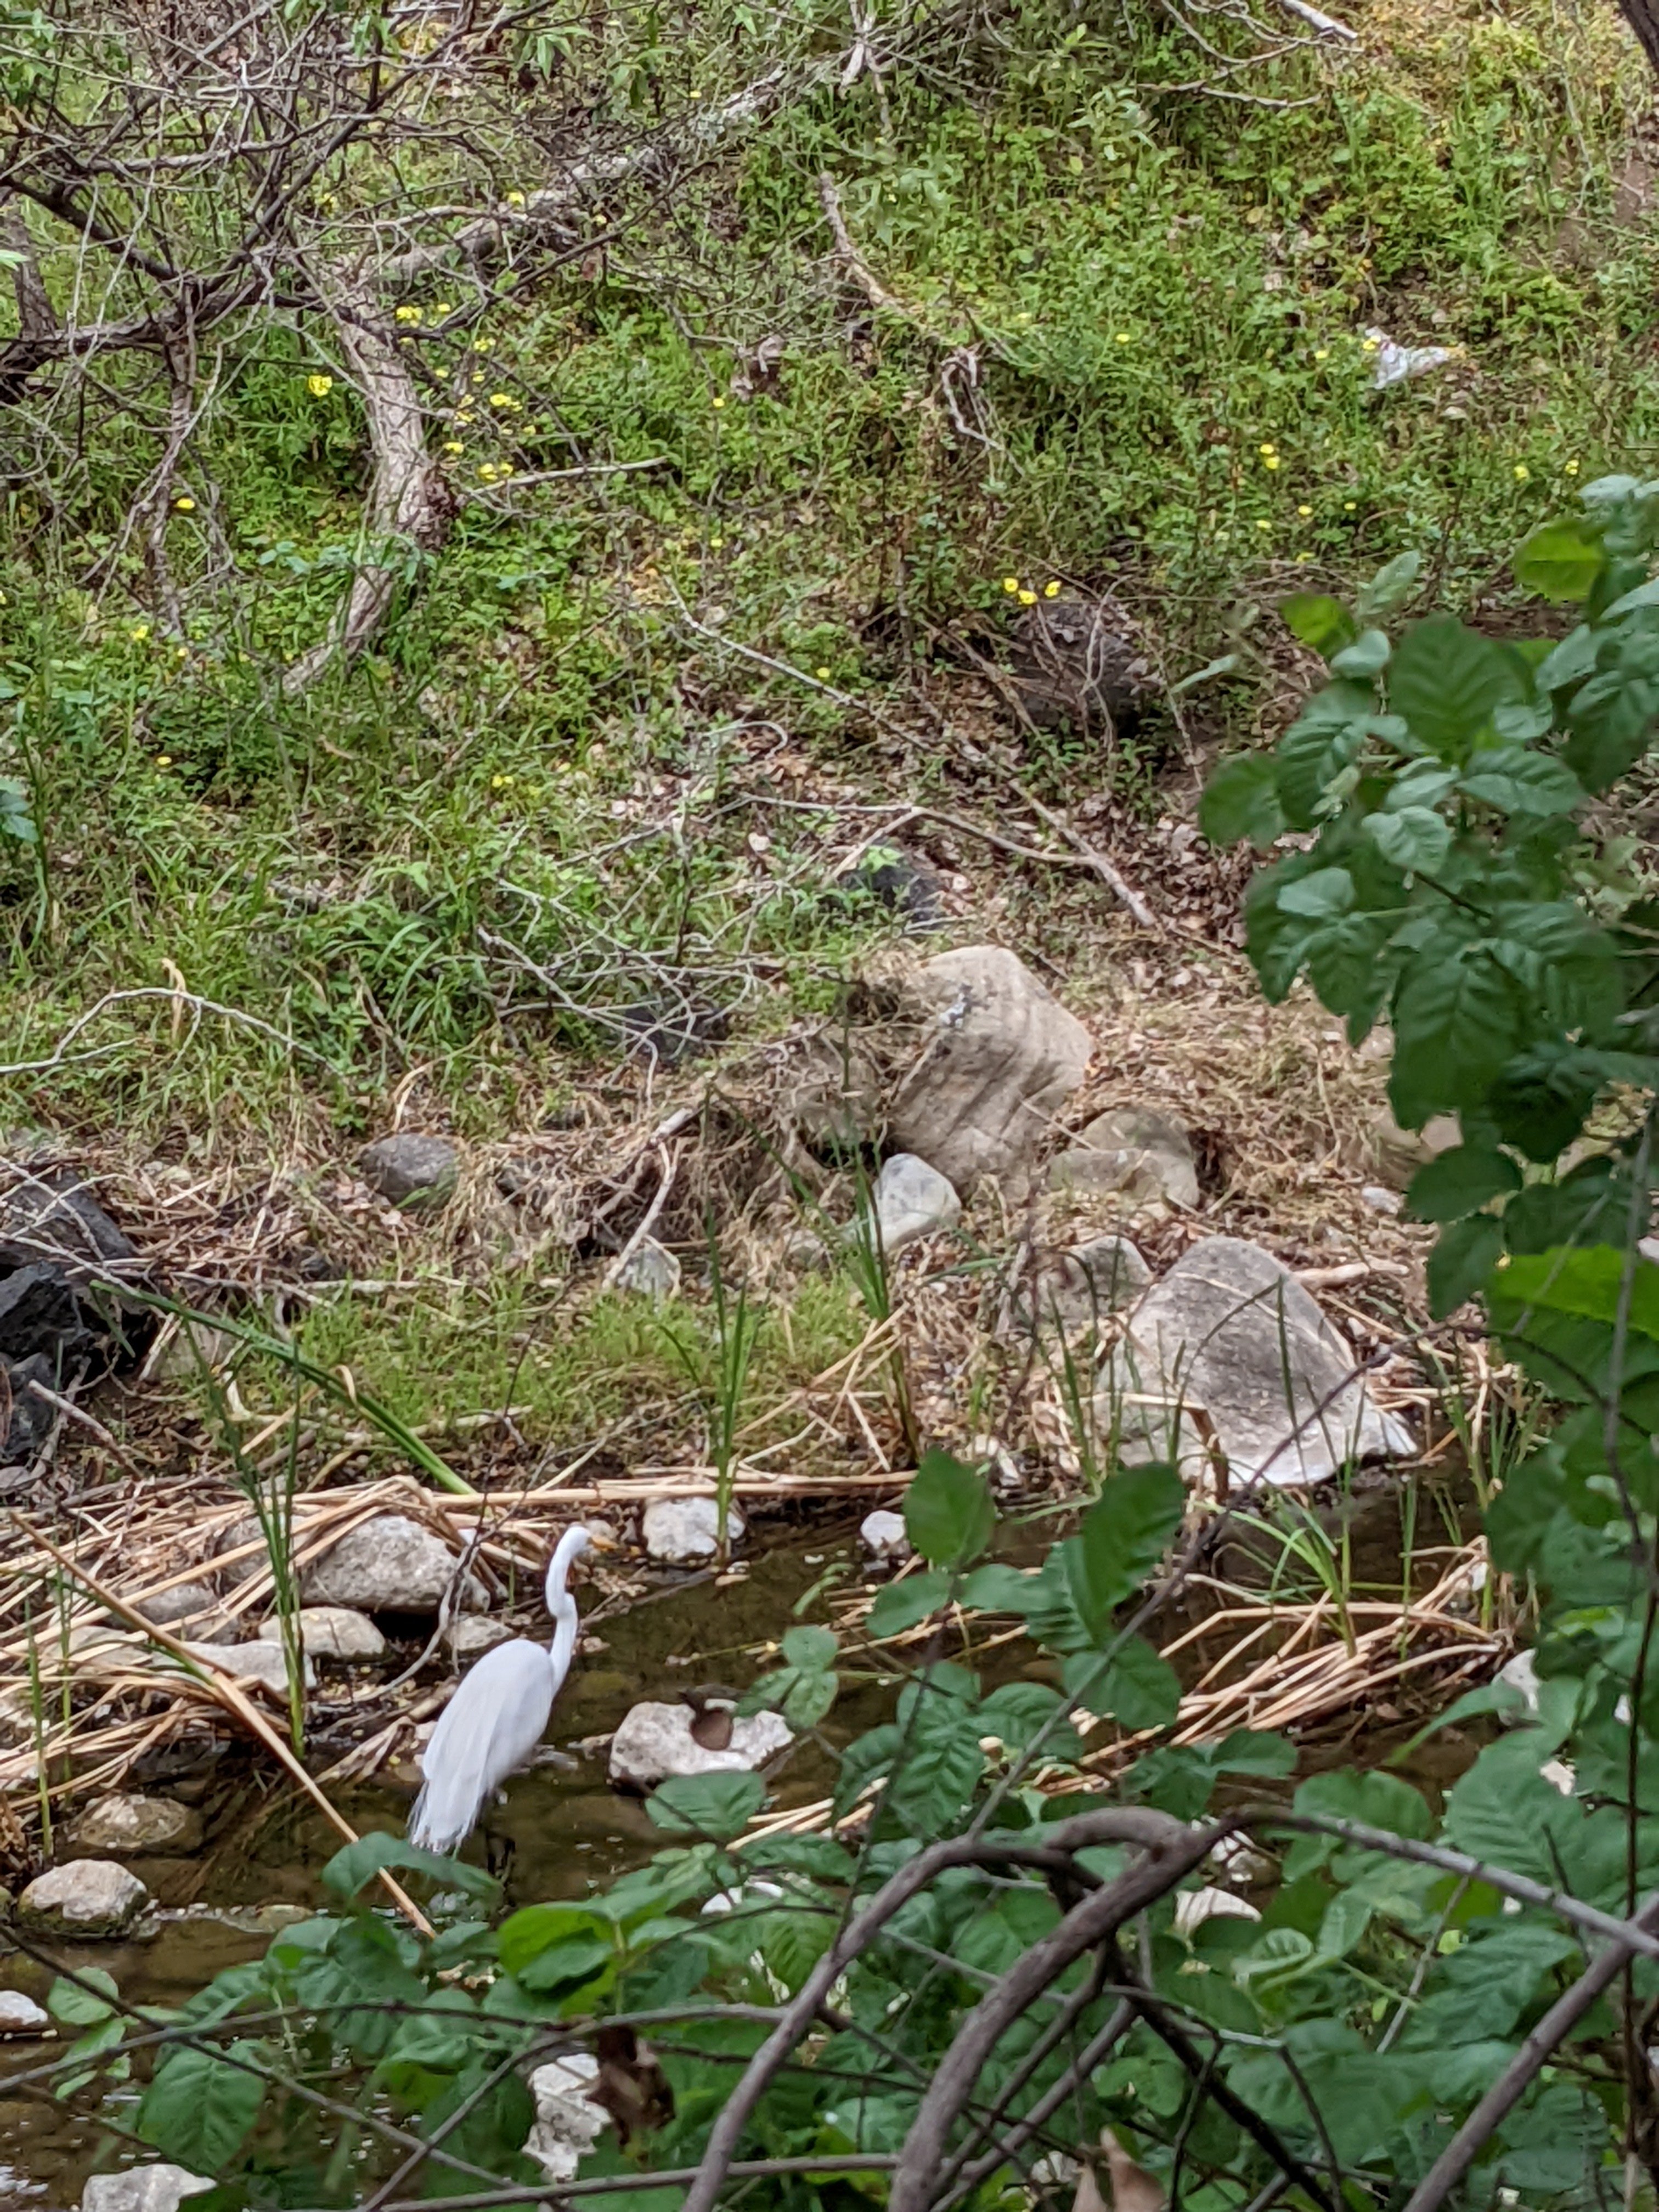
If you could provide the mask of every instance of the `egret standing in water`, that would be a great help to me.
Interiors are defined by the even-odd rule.
[[[553,1702],[568,1672],[579,1632],[579,1615],[566,1581],[574,1561],[591,1548],[611,1548],[610,1541],[578,1524],[566,1530],[555,1549],[546,1578],[545,1600],[556,1632],[550,1648],[522,1638],[498,1645],[483,1655],[461,1680],[433,1731],[421,1762],[424,1782],[410,1816],[409,1839],[420,1848],[450,1855],[466,1840],[484,1808],[507,1777],[528,1761],[547,1724]]]

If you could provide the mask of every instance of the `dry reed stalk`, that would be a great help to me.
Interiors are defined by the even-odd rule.
[[[151,1623],[114,1592],[88,1579],[72,1560],[36,1532],[35,1540],[65,1573],[83,1582],[97,1601],[182,1663],[222,1705],[270,1752],[349,1844],[361,1841],[359,1835],[340,1814],[290,1748],[231,1679],[214,1671],[210,1680],[202,1674],[185,1645]],[[422,1936],[430,1939],[435,1933],[430,1923],[386,1870],[381,1869],[378,1877],[398,1908]]]

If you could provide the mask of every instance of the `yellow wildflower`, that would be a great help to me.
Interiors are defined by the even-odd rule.
[[[501,790],[510,788],[515,781],[514,776],[507,774],[498,773],[491,776],[491,789]]]
[[[331,192],[324,192],[319,196],[318,204],[320,210],[325,213],[332,212],[337,204],[336,195]]]
[[[490,337],[481,335],[474,339],[471,349],[475,353],[485,354],[493,350],[495,342]]]
[[[1271,441],[1265,441],[1260,445],[1258,451],[1264,459],[1273,455],[1277,450],[1275,444]]]
[[[196,503],[194,499],[187,495],[184,495],[176,498],[173,502],[176,510],[182,513],[194,512]]]
[[[434,303],[433,311],[434,314],[447,315],[453,312],[453,304],[446,299]]]
[[[1530,470],[1524,463],[1514,465],[1513,475],[1516,482],[1523,484],[1530,480]]]
[[[711,404],[713,408],[717,410],[723,409],[726,403],[725,395],[715,395],[712,398]]]
[[[1311,561],[1312,556],[1310,551],[1304,550],[1297,553],[1296,558],[1298,564],[1305,564]]]
[[[1270,520],[1264,519],[1258,519],[1255,526],[1258,531],[1268,531],[1271,527]]]
[[[1057,580],[1051,580],[1043,586],[1043,596],[1051,599],[1059,595],[1061,589],[1060,582]]]
[[[1313,358],[1317,362],[1322,362],[1328,358],[1329,349],[1326,347],[1320,347],[1314,349]]]
[[[1344,511],[1351,513],[1355,512],[1357,507],[1357,502],[1351,500],[1344,502]]]
[[[333,380],[331,376],[319,373],[310,374],[307,380],[307,389],[313,397],[323,398],[332,389]]]
[[[155,763],[157,768],[163,770],[170,768],[173,763],[171,756],[164,753],[156,756]]]
[[[411,327],[419,325],[423,319],[423,310],[418,306],[406,303],[398,305],[394,311],[395,319],[399,324]]]
[[[464,442],[459,440],[451,440],[444,442],[443,450],[447,453],[458,455],[464,451]]]
[[[1035,604],[1037,597],[1036,592],[1030,589],[1021,589],[1018,594],[1018,604],[1028,606]]]
[[[1270,471],[1276,471],[1281,465],[1281,457],[1275,453],[1263,456],[1263,466]]]
[[[147,623],[142,623],[136,625],[131,629],[129,635],[132,641],[141,643],[146,641],[150,634],[150,625]]]
[[[1115,335],[1115,343],[1121,345],[1128,345],[1131,342],[1131,334],[1127,331],[1118,331]]]
[[[1371,352],[1378,350],[1381,342],[1378,338],[1372,337],[1368,337],[1362,342],[1362,350]]]
[[[1581,464],[1576,459],[1571,459],[1564,464],[1564,472],[1569,476],[1576,476],[1579,471]]]
[[[817,680],[826,682],[830,678],[831,672],[830,666],[821,665],[816,668],[814,672]]]
[[[1006,593],[1012,595],[1018,593],[1020,588],[1018,577],[1009,575],[1002,579],[1002,588]]]
[[[1303,503],[1298,505],[1297,511],[1299,516],[1304,519],[1310,517],[1314,510],[1310,504]]]
[[[497,409],[510,409],[514,404],[511,395],[504,392],[498,391],[489,394],[489,404]]]
[[[495,465],[489,463],[480,464],[478,472],[480,478],[487,482],[493,482],[497,473]]]
[[[526,204],[526,196],[522,191],[514,191],[507,192],[504,197],[506,204],[514,208],[522,208]]]

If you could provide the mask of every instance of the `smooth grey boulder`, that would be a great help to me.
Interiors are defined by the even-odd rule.
[[[133,1601],[134,1609],[154,1626],[171,1627],[176,1622],[189,1620],[193,1616],[211,1612],[217,1605],[216,1593],[206,1583],[191,1582],[179,1583],[147,1597]]]
[[[458,1664],[465,1666],[501,1643],[512,1639],[515,1631],[502,1620],[482,1613],[459,1616],[451,1626],[448,1640],[453,1656]]]
[[[185,1643],[185,1649],[196,1662],[240,1681],[253,1680],[284,1704],[289,1695],[285,1656],[279,1644],[257,1640],[236,1644]],[[310,1688],[315,1678],[309,1657],[303,1661],[304,1687]],[[167,1657],[165,1663],[176,1664]]]
[[[648,1788],[672,1777],[754,1770],[793,1742],[793,1733],[779,1714],[768,1712],[732,1720],[730,1744],[714,1750],[698,1741],[691,1731],[695,1715],[685,1704],[644,1700],[630,1708],[611,1739],[608,1773],[612,1783]]]
[[[339,1607],[368,1612],[435,1612],[457,1571],[458,1557],[433,1530],[404,1516],[384,1513],[356,1526],[303,1572],[301,1594],[305,1605]],[[485,1602],[482,1587],[470,1577],[461,1596],[464,1607],[478,1607]]]
[[[646,1505],[641,1520],[641,1534],[648,1558],[659,1564],[682,1565],[704,1564],[718,1553],[720,1523],[716,1500],[710,1496],[655,1498]],[[728,1547],[735,1546],[744,1535],[747,1526],[741,1512],[732,1505],[727,1510],[726,1530]]]
[[[1165,1202],[1190,1209],[1197,1206],[1200,1195],[1194,1156],[1187,1128],[1178,1117],[1160,1109],[1135,1106],[1112,1109],[1092,1119],[1074,1144],[1059,1154],[1050,1165],[1050,1185],[1057,1190],[1093,1194],[1119,1194],[1133,1206]]]
[[[1243,1240],[1213,1237],[1194,1246],[1140,1300],[1111,1357],[1096,1410],[1101,1434],[1115,1436],[1123,1459],[1172,1459],[1189,1481],[1200,1479],[1219,1453],[1235,1490],[1260,1480],[1278,1485],[1316,1483],[1349,1462],[1409,1452],[1415,1447],[1404,1424],[1375,1407],[1358,1373],[1353,1349],[1325,1317],[1308,1291],[1267,1251]]]
[[[912,995],[924,1024],[925,1044],[894,1097],[889,1127],[896,1146],[926,1160],[960,1192],[968,1193],[981,1176],[993,1176],[1021,1194],[1028,1186],[1030,1165],[1064,1101],[1083,1082],[1094,1047],[1089,1032],[1010,951],[982,945],[940,953],[921,965]]]
[[[372,1662],[384,1658],[388,1649],[385,1637],[367,1613],[349,1607],[327,1605],[301,1607],[297,1618],[301,1649],[309,1658],[325,1658],[345,1663]],[[280,1645],[283,1632],[280,1618],[274,1616],[263,1622],[256,1633],[260,1642]]]
[[[439,1210],[453,1194],[459,1179],[459,1155],[455,1145],[444,1138],[410,1133],[389,1136],[365,1146],[357,1158],[359,1171],[372,1189],[392,1205],[410,1211]]]
[[[76,1819],[68,1839],[75,1849],[88,1855],[116,1854],[160,1856],[187,1856],[199,1847],[204,1833],[200,1814],[173,1800],[117,1791],[94,1801]]]
[[[1094,1239],[1054,1255],[1041,1267],[1029,1291],[1021,1293],[1016,1310],[1024,1322],[1059,1328],[1067,1333],[1097,1323],[1134,1302],[1152,1280],[1152,1269],[1136,1246],[1127,1237],[1113,1235]]]
[[[952,1184],[921,1157],[901,1152],[884,1161],[872,1193],[874,1220],[883,1253],[889,1256],[921,1237],[954,1227],[961,1218],[961,1204]],[[853,1242],[867,1233],[866,1224],[856,1220],[847,1231],[848,1241]]]
[[[71,1860],[37,1877],[22,1892],[16,1908],[21,1923],[38,1932],[93,1941],[120,1934],[129,1927],[149,1897],[145,1884],[124,1867],[107,1860],[88,1858]]]

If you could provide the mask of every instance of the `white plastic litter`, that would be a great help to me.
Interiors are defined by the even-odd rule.
[[[1400,344],[1381,329],[1370,326],[1363,332],[1368,349],[1374,355],[1372,387],[1381,391],[1443,366],[1457,357],[1458,349],[1439,346],[1411,347]]]

